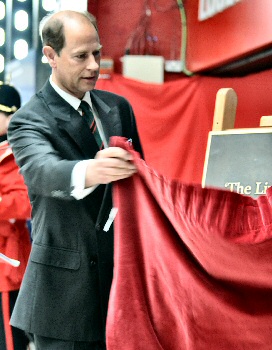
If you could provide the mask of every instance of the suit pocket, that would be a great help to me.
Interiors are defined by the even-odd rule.
[[[80,265],[80,255],[79,251],[72,250],[59,248],[48,246],[36,244],[33,243],[30,258],[31,261],[37,263],[52,266],[68,269],[75,270],[79,269]]]

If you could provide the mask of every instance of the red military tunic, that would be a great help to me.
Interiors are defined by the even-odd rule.
[[[19,172],[18,167],[15,162],[14,157],[7,141],[0,142],[0,252],[12,258],[20,261],[20,267],[14,267],[8,264],[4,263],[0,260],[0,292],[5,292],[19,289],[26,266],[30,251],[30,238],[26,220],[30,218],[31,208],[25,184],[22,176]]]
[[[0,252],[11,258],[21,261],[19,267],[14,267],[4,262],[0,258],[0,290],[2,302],[2,308],[4,327],[6,346],[8,350],[14,350],[12,330],[9,324],[10,312],[9,292],[19,290],[30,252],[31,245],[29,231],[27,227],[27,221],[30,217],[31,209],[26,187],[22,176],[16,163],[10,147],[7,141],[0,142]]]

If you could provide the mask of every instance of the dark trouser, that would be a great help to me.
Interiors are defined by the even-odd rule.
[[[12,333],[14,346],[14,350],[25,350],[29,342],[28,338],[22,330],[12,327]],[[2,295],[0,292],[0,350],[6,350],[5,332],[2,305]],[[17,299],[18,291],[13,291],[9,292],[9,305],[10,313],[12,312],[16,299]]]
[[[34,334],[34,342],[36,349],[37,350],[106,350],[106,346],[104,342],[82,342],[64,341],[56,339],[39,336]]]

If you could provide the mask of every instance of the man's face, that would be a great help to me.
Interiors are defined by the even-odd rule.
[[[51,63],[53,70],[53,80],[60,88],[73,95],[81,99],[87,91],[94,89],[99,74],[100,62],[100,51],[102,47],[99,42],[98,35],[93,25],[85,20],[80,21],[71,21],[65,24],[65,28],[64,30],[66,42],[64,47],[61,51],[59,56],[55,53],[53,67]]]

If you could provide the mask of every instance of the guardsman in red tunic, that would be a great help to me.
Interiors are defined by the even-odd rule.
[[[12,151],[7,141],[7,131],[8,125],[13,113],[20,107],[20,96],[16,89],[12,86],[0,83],[0,350],[24,350],[27,348],[29,341],[24,332],[14,328],[9,325],[9,320],[21,283],[26,266],[30,251],[30,236],[26,221],[30,219],[31,212],[31,208],[26,187],[22,176],[19,172],[18,166],[16,165]],[[12,266],[13,261],[19,261],[19,266]]]

